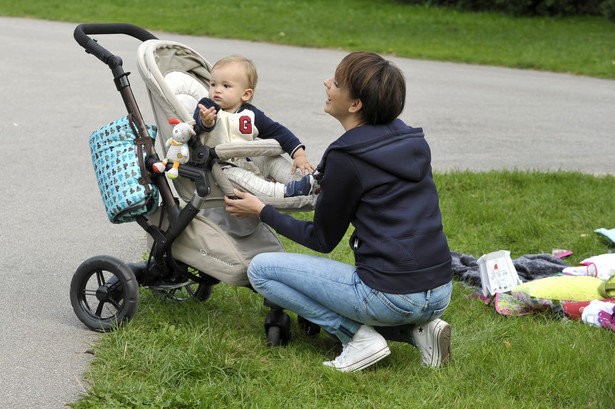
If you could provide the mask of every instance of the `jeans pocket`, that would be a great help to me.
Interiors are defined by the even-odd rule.
[[[392,319],[396,317],[402,320],[406,321],[414,315],[420,313],[423,305],[414,301],[405,295],[403,294],[395,294],[376,292],[377,297],[385,307],[389,310],[389,314]]]
[[[443,308],[433,310],[433,311],[430,318],[426,321],[431,321],[441,317],[447,308],[448,305]]]
[[[399,294],[383,293],[375,291],[374,292],[381,304],[383,310],[387,310],[382,315],[387,317],[380,320],[387,319],[387,325],[399,325],[417,322],[426,322],[440,317],[445,311],[450,301],[450,293],[440,293],[445,296],[434,302],[429,302],[427,296],[429,292],[423,292],[407,294]]]

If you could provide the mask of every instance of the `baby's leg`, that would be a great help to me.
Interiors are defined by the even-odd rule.
[[[280,198],[284,198],[284,194],[285,184],[273,182],[264,179],[247,170],[237,167],[229,167],[222,170],[232,183],[234,183],[240,186],[252,194],[259,196],[264,196]]]
[[[262,175],[265,175],[271,177],[276,181],[285,185],[289,182],[299,180],[302,176],[300,172],[291,173],[292,169],[292,163],[283,156],[266,157],[263,156],[251,158],[252,162],[260,169]]]

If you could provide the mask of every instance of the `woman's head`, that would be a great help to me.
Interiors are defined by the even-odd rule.
[[[404,75],[399,68],[375,53],[362,51],[348,54],[340,63],[335,72],[335,81],[340,88],[348,90],[350,99],[357,99],[361,101],[361,108],[359,112],[365,124],[376,125],[390,122],[399,116],[403,110],[405,104],[406,90]]]

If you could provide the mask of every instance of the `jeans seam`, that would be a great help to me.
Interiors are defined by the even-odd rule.
[[[375,290],[372,289],[365,297],[361,299],[361,300],[355,307],[355,311],[359,312],[358,311],[359,308],[364,309],[365,313],[367,316],[371,316],[370,314],[368,304],[369,306],[369,302],[374,296]],[[358,296],[358,294],[357,283],[355,283],[355,291]],[[373,319],[377,318],[372,316]]]

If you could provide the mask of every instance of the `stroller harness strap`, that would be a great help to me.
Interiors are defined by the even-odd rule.
[[[147,195],[151,194],[153,183],[147,170],[145,164],[145,158],[152,152],[153,146],[152,138],[148,135],[143,137],[135,126],[134,120],[132,114],[128,114],[128,122],[134,134],[139,136],[134,141],[137,151],[137,156],[139,168],[141,172],[141,176],[138,180],[140,184],[144,187],[146,196]],[[145,146],[145,152],[142,151]]]

